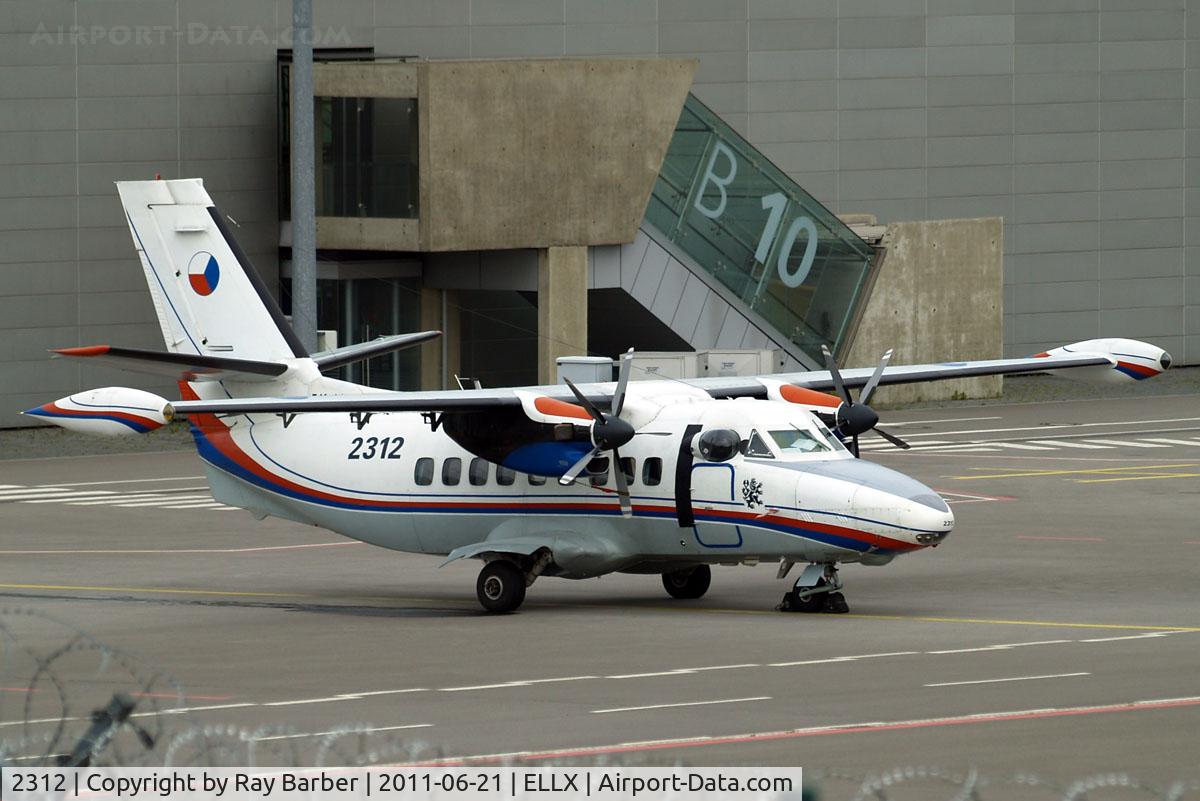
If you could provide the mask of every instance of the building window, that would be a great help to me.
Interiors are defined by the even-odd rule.
[[[487,484],[489,469],[489,462],[482,458],[477,457],[472,460],[469,467],[469,483],[474,486],[482,486]]]
[[[415,481],[418,486],[427,486],[432,484],[434,472],[434,462],[433,458],[423,457],[417,460],[415,464]]]
[[[317,121],[317,215],[335,217],[418,218],[417,100],[412,98],[394,98],[316,97],[315,102]]]
[[[456,456],[445,460],[442,467],[442,484],[449,486],[454,486],[458,485],[461,479],[462,465],[462,460]]]
[[[644,460],[642,472],[642,483],[647,486],[656,486],[661,483],[662,473],[662,459],[658,457],[652,457]]]

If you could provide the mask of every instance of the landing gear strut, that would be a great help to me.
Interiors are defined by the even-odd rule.
[[[525,572],[515,564],[504,559],[496,559],[485,564],[480,572],[477,582],[477,596],[480,603],[488,613],[506,613],[514,611],[522,605],[526,594],[527,578]]]
[[[704,563],[693,568],[680,570],[662,574],[663,585],[669,595],[677,599],[698,599],[705,594],[711,583],[711,568]]]
[[[837,568],[833,564],[819,565],[813,564],[804,570],[791,590],[785,594],[777,607],[777,611],[813,613],[847,613],[849,608],[840,590],[843,585],[838,575]]]

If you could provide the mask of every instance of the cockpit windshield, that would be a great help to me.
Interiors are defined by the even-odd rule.
[[[797,453],[807,453],[828,452],[832,450],[830,444],[807,430],[793,427],[789,429],[768,431],[771,437],[785,457],[790,454]]]

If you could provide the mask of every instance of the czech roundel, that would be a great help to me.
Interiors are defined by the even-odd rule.
[[[207,296],[216,290],[220,277],[220,269],[217,261],[211,253],[200,251],[193,256],[189,262],[188,269],[188,280],[193,290],[200,296]]]

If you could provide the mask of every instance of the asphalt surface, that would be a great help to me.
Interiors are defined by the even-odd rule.
[[[908,453],[870,446],[869,457],[911,474],[944,493],[953,504],[958,526],[944,545],[877,567],[844,567],[849,615],[798,615],[771,611],[787,587],[770,565],[715,568],[710,594],[695,602],[670,601],[655,576],[613,576],[582,582],[541,579],[518,615],[485,617],[474,602],[475,563],[436,568],[438,560],[354,544],[320,530],[222,508],[207,500],[198,459],[184,452],[14,459],[0,465],[0,608],[44,613],[137,657],[138,669],[167,671],[185,687],[185,700],[160,702],[205,725],[227,724],[296,743],[349,722],[434,744],[447,757],[525,753],[520,759],[632,759],[710,765],[773,764],[840,769],[859,774],[901,765],[975,766],[993,775],[1021,770],[1066,779],[1097,771],[1127,770],[1163,780],[1198,777],[1200,715],[1200,402],[1186,395],[897,411],[885,415],[885,426],[915,445]],[[0,737],[36,735],[56,719],[51,693],[29,694],[20,658],[0,665]],[[115,672],[65,660],[55,667],[77,717],[104,703],[118,683]],[[66,630],[11,613],[0,619],[35,649],[53,647]]]

